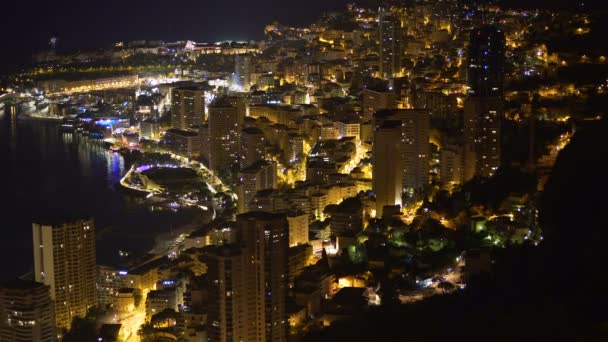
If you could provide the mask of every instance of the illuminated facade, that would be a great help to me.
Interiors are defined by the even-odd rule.
[[[373,153],[373,190],[376,196],[376,208],[377,216],[381,216],[383,211],[384,206],[401,205],[402,201],[401,197],[403,189],[402,184],[402,163],[400,150],[401,130],[401,123],[398,121],[386,121],[376,129],[374,136]]]
[[[360,140],[360,123],[356,122],[342,121],[337,121],[335,124],[337,129],[339,133],[339,137],[354,137],[356,140]]]
[[[150,119],[146,119],[148,120],[143,120],[140,124],[140,136],[143,138],[148,139],[155,140],[160,138],[160,125],[157,121]]]
[[[376,112],[383,109],[391,109],[396,108],[396,98],[395,93],[391,91],[379,90],[367,89],[367,88],[363,90],[363,120],[366,122],[371,121],[374,114]]]
[[[252,57],[249,55],[235,55],[235,81],[237,87],[241,90],[247,92],[250,90],[251,83],[252,65]]]
[[[247,291],[244,296],[247,303],[249,329],[253,329],[255,338],[247,341],[263,341],[282,342],[287,341],[288,329],[288,319],[286,309],[287,289],[288,255],[289,233],[287,220],[285,214],[276,214],[264,212],[250,212],[237,216],[237,231],[239,243],[243,248],[247,265],[245,269],[245,279]]]
[[[252,210],[252,201],[257,191],[267,189],[277,189],[277,163],[273,161],[259,160],[246,168],[240,171],[239,176],[239,183],[237,187],[239,213],[244,213]]]
[[[150,320],[152,316],[161,312],[167,309],[170,309],[174,311],[178,311],[178,299],[177,292],[175,288],[164,288],[162,289],[153,290],[148,293],[146,297],[145,307],[146,313],[146,320]]]
[[[73,319],[77,317],[85,317],[89,309],[97,304],[97,293],[96,286],[97,274],[95,242],[95,220],[89,219],[53,225],[33,223],[34,271],[35,280],[50,286],[51,297],[55,303],[55,316],[57,329],[69,329]]]
[[[441,148],[440,153],[440,178],[444,189],[452,190],[453,186],[462,184],[464,177],[464,151],[462,146],[456,145],[450,145]]]
[[[0,285],[0,314],[2,318],[0,321],[0,341],[13,342],[29,342],[33,341],[46,342],[52,342],[57,340],[53,307],[50,295],[50,286],[39,283],[27,281],[16,280]]]
[[[138,75],[130,75],[128,76],[121,76],[105,78],[71,81],[67,81],[59,79],[47,81],[40,84],[40,87],[48,94],[52,94],[56,95],[61,94],[79,93],[122,88],[133,88],[139,86],[140,82]]]
[[[171,89],[171,124],[172,128],[185,129],[196,127],[202,124],[205,118],[205,107],[204,92],[202,89],[195,87],[180,87]]]
[[[284,151],[285,159],[289,160],[290,162],[294,162],[305,156],[305,151],[304,147],[305,142],[303,137],[295,134],[289,134],[287,147]]]
[[[465,148],[467,148],[466,158],[465,162],[467,171],[465,177],[465,181],[470,179],[476,175],[484,177],[489,177],[493,176],[500,165],[501,147],[501,122],[503,111],[503,102],[501,98],[497,97],[480,97],[472,96],[465,99],[464,112],[464,128]]]
[[[402,30],[400,20],[388,13],[382,8],[380,8],[378,21],[379,29],[379,56],[380,60],[379,65],[379,69],[380,77],[386,79],[394,77],[401,72],[401,60],[403,53]]]
[[[418,109],[398,109],[396,110],[386,110],[378,112],[374,117],[374,127],[378,127],[384,122],[388,120],[395,120],[401,122],[401,135],[399,141],[399,149],[401,157],[402,179],[402,185],[405,190],[411,190],[421,188],[428,184],[429,180],[429,152],[430,116],[428,110]]]
[[[220,173],[239,167],[240,134],[244,113],[240,113],[237,106],[224,101],[220,101],[209,106],[209,111],[208,124],[209,132],[208,136],[209,142],[209,160],[210,168],[213,172]]]
[[[245,269],[247,265],[244,252],[237,246],[225,245],[212,248],[207,255],[206,260],[208,267],[207,276],[210,284],[209,293],[208,320],[208,342],[256,341],[262,341],[250,325],[255,318],[254,312],[248,310],[246,296],[252,291],[247,286]]]
[[[305,244],[309,244],[309,215],[302,212],[300,213],[294,213],[296,212],[288,214],[287,218],[289,226],[289,246],[293,246]]]
[[[289,127],[295,128],[296,126],[297,119],[303,115],[302,110],[291,106],[287,105],[263,104],[265,105],[255,105],[250,107],[250,111],[249,116],[256,118],[265,117],[269,120],[273,122],[285,125]]]
[[[241,160],[240,165],[241,169],[245,168],[257,161],[265,158],[265,140],[263,132],[259,129],[255,127],[247,127],[242,130],[241,135]]]
[[[196,130],[189,130],[172,128],[166,131],[163,140],[166,146],[175,154],[189,158],[194,158],[199,156],[201,152],[201,139],[200,132]]]
[[[494,175],[500,165],[501,151],[501,122],[504,110],[503,97],[503,87],[505,48],[505,36],[501,30],[492,26],[484,26],[471,32],[468,50],[467,86],[469,95],[464,104],[464,127],[465,149],[465,181],[476,175],[484,177],[490,177]]]

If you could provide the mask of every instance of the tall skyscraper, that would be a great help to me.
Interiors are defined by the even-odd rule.
[[[193,127],[197,127],[202,124],[205,119],[205,112],[204,89],[193,86],[191,87],[177,87],[171,89],[171,124],[173,128],[185,129]]]
[[[221,175],[239,168],[240,133],[242,124],[244,117],[244,112],[238,111],[239,107],[236,104],[230,103],[227,99],[221,98],[209,106],[208,125],[209,132],[208,136],[209,142],[209,162],[211,170]]]
[[[237,216],[236,224],[239,244],[242,246],[246,261],[245,274],[246,287],[250,290],[245,296],[247,310],[251,310],[248,314],[248,329],[254,329],[257,339],[250,341],[263,341],[282,342],[287,341],[288,321],[286,310],[288,261],[288,250],[289,236],[288,224],[285,214],[278,214],[263,212],[249,212]]]
[[[50,294],[50,287],[44,284],[28,281],[15,280],[0,285],[0,341],[5,342],[29,342],[33,341],[46,342],[52,342],[57,340],[57,335],[53,309],[53,305]]]
[[[503,102],[501,98],[497,97],[484,97],[470,96],[465,100],[464,107],[464,125],[465,153],[466,164],[465,171],[465,181],[471,179],[475,174],[484,177],[489,177],[493,176],[500,165],[501,147],[501,121],[503,113]]]
[[[374,113],[380,110],[387,109],[393,109],[397,107],[396,98],[395,93],[386,89],[371,89],[365,88],[363,91],[363,121],[366,122],[371,121]]]
[[[395,110],[385,110],[377,112],[374,116],[374,128],[378,127],[384,122],[388,120],[395,120],[401,122],[401,136],[399,140],[399,149],[401,158],[402,178],[402,185],[405,191],[409,191],[423,187],[429,183],[429,148],[430,118],[429,111],[425,109],[397,109]]]
[[[242,55],[236,55],[235,60],[235,78],[236,84],[242,91],[249,92],[251,85],[252,63],[251,59],[253,58],[249,55],[244,54]]]
[[[239,172],[239,184],[237,185],[238,205],[239,213],[244,213],[251,210],[251,202],[258,191],[266,189],[277,189],[277,163],[273,161],[267,161],[261,159]]]
[[[492,26],[484,26],[471,32],[468,50],[468,68],[467,73],[468,97],[465,101],[464,110],[465,165],[465,181],[476,175],[487,177],[493,176],[500,165],[501,149],[501,122],[503,114],[503,94],[505,39],[504,34],[500,29]]]
[[[242,130],[241,135],[241,160],[240,165],[241,169],[245,168],[257,161],[265,158],[265,140],[263,132],[259,128],[253,127],[247,127]]]
[[[493,26],[484,26],[473,30],[470,34],[468,49],[468,62],[467,77],[468,95],[478,97],[503,97],[504,79],[505,36],[503,32],[499,29]]]
[[[401,135],[401,121],[387,120],[381,124],[376,130],[374,135],[373,152],[373,190],[376,197],[376,214],[378,218],[382,215],[384,206],[401,205],[403,188],[402,185],[402,176],[403,172],[400,149]]]
[[[210,286],[209,293],[208,320],[209,324],[208,333],[209,342],[260,341],[250,321],[255,318],[254,312],[246,306],[248,296],[252,296],[253,288],[246,286],[245,271],[247,264],[243,251],[239,246],[231,245],[212,247],[206,257],[207,271]]]
[[[208,164],[209,160],[210,149],[209,142],[210,141],[209,134],[209,127],[208,123],[204,123],[203,125],[199,126],[199,134],[201,142],[201,151],[200,153],[202,158],[207,161]]]
[[[403,53],[402,33],[401,22],[398,18],[387,12],[384,8],[380,8],[378,14],[379,36],[379,56],[380,60],[379,67],[380,77],[386,79],[397,76],[401,71],[401,61]]]
[[[51,297],[55,304],[55,321],[58,329],[69,329],[74,317],[83,317],[87,315],[87,310],[97,304],[96,295],[96,281],[97,277],[95,239],[95,224],[93,219],[89,219],[57,224],[33,224],[34,269],[35,273],[35,280],[49,286]]]

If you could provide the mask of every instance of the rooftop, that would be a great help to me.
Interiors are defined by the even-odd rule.
[[[239,172],[244,173],[255,173],[271,165],[273,163],[271,162],[266,160],[260,159],[244,169]]]
[[[43,284],[38,282],[16,278],[16,279],[9,280],[4,282],[0,284],[0,289],[12,289],[23,290],[32,289],[47,286]]]
[[[239,219],[244,220],[262,220],[267,221],[281,219],[285,219],[286,215],[284,214],[278,213],[274,213],[258,211],[253,211],[249,212],[237,215],[237,221],[239,221]]]
[[[340,289],[333,298],[332,302],[338,305],[351,305],[358,302],[364,299],[365,288],[347,287],[343,287],[345,288]]]
[[[243,129],[242,132],[248,134],[263,134],[262,130],[256,127],[247,127]]]
[[[179,135],[182,136],[195,137],[199,135],[199,133],[195,131],[179,129],[177,128],[171,128],[166,131],[166,133],[171,134]]]

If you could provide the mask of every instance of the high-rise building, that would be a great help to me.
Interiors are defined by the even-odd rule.
[[[462,184],[464,177],[464,151],[462,146],[458,145],[448,145],[441,148],[440,153],[440,177],[442,185],[444,189],[452,190],[454,186]]]
[[[386,12],[386,10],[380,7],[378,15],[379,37],[379,56],[380,60],[379,67],[380,77],[386,79],[394,77],[401,72],[401,60],[403,52],[402,33],[401,21],[396,17]]]
[[[85,317],[89,309],[97,304],[96,287],[97,275],[95,241],[95,223],[93,219],[89,219],[55,224],[33,224],[34,269],[35,275],[35,280],[49,286],[51,297],[55,304],[55,319],[58,330],[69,329],[74,317]]]
[[[268,161],[260,159],[239,172],[239,183],[237,187],[239,213],[244,213],[250,211],[252,206],[251,202],[258,191],[266,189],[277,189],[277,163],[273,161]]]
[[[400,149],[401,139],[401,121],[387,120],[382,123],[376,130],[374,135],[373,152],[373,190],[376,197],[376,214],[378,218],[382,215],[384,206],[402,205],[402,176],[403,172]]]
[[[358,122],[347,120],[343,120],[335,122],[336,127],[339,133],[339,137],[353,137],[357,140],[360,140],[360,136],[361,124]]]
[[[402,166],[404,171],[403,186],[407,189],[416,189],[421,188],[427,185],[429,181],[429,158],[430,154],[429,149],[430,119],[428,110],[423,110],[410,109],[406,110],[400,110],[398,116],[402,123]]]
[[[501,151],[501,122],[504,110],[503,97],[505,38],[504,33],[496,27],[487,25],[471,31],[468,49],[467,82],[469,95],[465,101],[464,112],[465,166],[466,164],[465,181],[476,175],[484,177],[490,177],[494,175],[500,165]]]
[[[246,127],[241,132],[241,157],[240,168],[243,169],[247,167],[257,161],[265,158],[265,140],[263,132],[259,128],[253,127]]]
[[[479,97],[498,97],[502,98],[503,94],[505,43],[505,37],[503,32],[496,27],[487,25],[471,31],[468,48],[467,84],[469,95]]]
[[[148,293],[146,297],[145,307],[146,311],[146,319],[149,320],[152,316],[165,310],[170,309],[174,311],[178,311],[178,300],[176,290],[175,288],[163,288],[161,289],[153,290]]]
[[[249,92],[251,84],[252,66],[251,55],[236,55],[235,60],[235,78],[236,84],[242,91]]]
[[[301,158],[305,156],[304,153],[304,139],[302,136],[295,134],[288,134],[288,140],[287,147],[284,151],[284,155],[285,159],[292,163],[301,160]]]
[[[194,158],[200,156],[201,152],[201,138],[199,130],[191,129],[182,129],[172,128],[167,130],[163,138],[164,143],[167,148],[175,154],[188,158]]]
[[[363,122],[371,121],[374,113],[380,110],[387,109],[393,109],[397,107],[395,93],[391,91],[378,89],[371,89],[365,88],[363,91]]]
[[[309,215],[303,212],[292,212],[288,214],[287,218],[289,226],[289,246],[303,245],[309,243]]]
[[[397,109],[395,110],[385,110],[378,112],[374,115],[374,127],[379,127],[384,121],[391,120],[395,120],[401,122],[401,135],[399,143],[399,149],[401,157],[402,177],[402,185],[404,189],[409,191],[423,187],[429,183],[429,158],[430,154],[429,149],[430,119],[429,111],[424,109]]]
[[[232,96],[223,96],[220,100],[216,101],[224,104],[228,104],[232,106],[236,107],[239,120],[239,122],[242,126],[245,117],[250,115],[250,105],[251,99],[243,94]]]
[[[202,158],[208,163],[209,161],[209,155],[210,151],[209,140],[210,142],[209,135],[209,127],[208,123],[204,123],[203,125],[199,126],[199,134],[201,142],[201,151],[200,153]]]
[[[28,281],[14,280],[0,285],[0,341],[7,342],[28,342],[32,341],[47,342],[52,342],[57,340],[57,335],[54,316],[53,305],[50,294],[50,287],[40,283]]]
[[[209,342],[261,341],[251,321],[256,319],[255,312],[246,306],[248,297],[253,295],[253,289],[247,286],[246,275],[247,260],[240,246],[230,245],[211,247],[206,257],[207,271],[207,276],[209,280],[208,331]]]
[[[145,119],[147,120],[143,120],[140,124],[140,137],[147,139],[155,140],[159,138],[160,136],[160,125],[157,120],[151,119]]]
[[[464,107],[464,131],[465,147],[469,153],[465,153],[467,168],[468,171],[465,176],[465,181],[476,175],[484,177],[489,177],[493,176],[500,165],[501,147],[501,122],[503,111],[503,100],[499,97],[484,97],[470,96],[465,100]]]
[[[243,247],[246,262],[245,273],[245,280],[249,291],[245,295],[247,310],[251,310],[248,315],[248,329],[254,329],[256,338],[250,341],[265,341],[280,342],[287,341],[288,327],[288,319],[286,311],[288,261],[288,249],[289,237],[288,224],[285,214],[279,214],[263,212],[249,212],[237,216],[236,224],[239,244]]]
[[[201,125],[205,119],[205,109],[204,90],[199,87],[192,86],[190,87],[177,87],[171,89],[171,124],[173,128],[185,129]]]
[[[209,106],[208,124],[209,128],[209,159],[210,169],[215,173],[223,174],[239,167],[240,134],[242,123],[244,118],[236,106],[223,99],[220,99]]]

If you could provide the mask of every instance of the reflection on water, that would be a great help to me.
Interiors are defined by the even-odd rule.
[[[3,183],[0,192],[0,208],[5,224],[1,226],[3,237],[0,241],[0,260],[13,260],[0,275],[0,280],[23,273],[31,268],[32,258],[31,225],[33,221],[51,217],[94,216],[97,222],[98,240],[98,261],[103,264],[116,257],[118,248],[137,252],[152,248],[155,232],[166,232],[170,226],[177,227],[188,222],[196,214],[177,215],[165,212],[152,212],[141,205],[139,200],[133,200],[118,192],[114,186],[125,173],[125,160],[117,153],[112,153],[99,142],[76,134],[60,132],[58,123],[18,119],[17,111],[10,109],[0,117],[0,157]]]
[[[118,153],[113,153],[103,146],[101,140],[93,140],[78,134],[63,132],[61,136],[63,143],[68,149],[72,146],[76,146],[77,150],[79,163],[82,168],[82,174],[86,181],[93,181],[92,177],[97,173],[92,169],[97,167],[102,163],[105,167],[105,173],[103,178],[106,180],[106,185],[111,188],[118,182],[125,172],[124,158]]]

